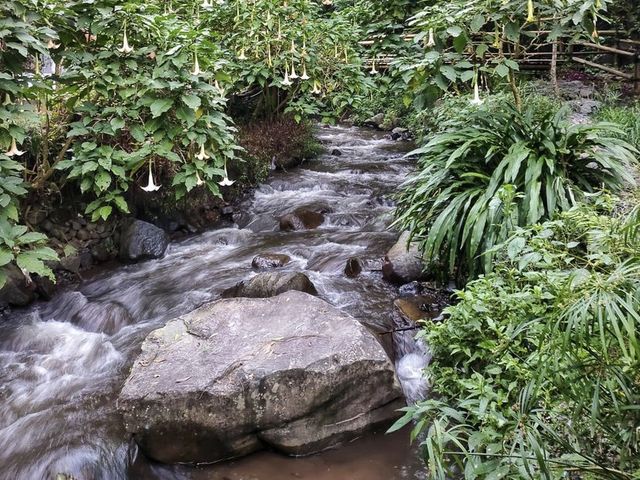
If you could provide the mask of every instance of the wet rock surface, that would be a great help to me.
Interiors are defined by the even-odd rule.
[[[356,320],[321,300],[301,292],[288,292],[271,299],[228,299],[209,304],[171,321],[148,336],[118,399],[118,407],[124,418],[126,427],[146,454],[156,460],[167,463],[183,462],[187,463],[212,462],[243,455],[267,447],[289,454],[301,455],[319,451],[355,437],[374,426],[397,417],[401,394],[392,363],[374,336]]]
[[[307,275],[300,272],[263,272],[247,280],[239,283],[233,287],[224,291],[222,295],[225,298],[239,297],[258,298],[263,298],[272,297],[288,291],[298,291],[313,295],[317,295],[317,290]]]
[[[292,212],[281,217],[279,223],[281,231],[293,231],[310,229],[314,229],[320,226],[324,222],[325,218],[324,214],[322,212],[313,210],[306,208],[299,208]]]
[[[423,278],[423,264],[419,250],[416,243],[409,243],[410,234],[404,231],[394,246],[388,251],[382,268],[383,274],[385,279],[394,283],[405,284]]]
[[[149,259],[160,258],[163,256],[168,246],[169,240],[168,236],[164,230],[144,221],[135,219],[124,227],[121,233],[119,257],[124,261],[137,261]]]
[[[252,263],[252,268],[262,270],[277,268],[282,267],[286,265],[291,261],[291,257],[285,254],[263,253],[265,254],[260,254],[253,258]]]
[[[12,306],[25,306],[32,302],[36,295],[36,286],[33,281],[25,276],[17,266],[9,265],[4,268],[3,272],[7,277],[5,285],[0,290],[0,307],[9,305]]]

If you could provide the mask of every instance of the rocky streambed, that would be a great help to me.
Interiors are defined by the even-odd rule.
[[[413,283],[398,290],[398,284],[412,281],[417,275],[411,251],[395,246],[399,234],[389,231],[393,206],[389,196],[412,169],[411,161],[402,157],[408,146],[371,131],[340,127],[319,129],[318,134],[330,152],[292,172],[278,172],[237,210],[232,227],[211,231],[168,245],[163,257],[121,267],[86,280],[77,290],[58,293],[52,300],[12,314],[11,320],[0,325],[0,464],[8,479],[66,478],[95,479],[163,478],[276,480],[288,469],[297,478],[392,480],[404,478],[424,478],[422,465],[403,437],[371,436],[376,426],[385,429],[406,397],[419,398],[426,388],[419,372],[429,359],[423,347],[413,342],[411,330],[392,335],[384,333],[407,324],[420,312],[437,316],[437,298]],[[338,445],[342,448],[282,464],[284,457],[271,453],[255,454],[236,462],[198,468],[166,465],[170,463],[207,464],[265,449],[297,456],[313,453]],[[388,251],[392,260],[382,265]]]

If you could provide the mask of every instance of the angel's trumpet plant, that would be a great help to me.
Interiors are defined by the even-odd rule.
[[[247,56],[245,54],[245,50],[246,49],[242,48],[239,55],[238,56],[238,60],[243,61],[247,59]]]
[[[289,78],[289,77],[288,68],[285,72],[284,78],[281,85],[288,86],[292,85],[292,83]]]
[[[223,180],[218,182],[219,185],[224,186],[229,186],[233,185],[236,181],[233,181],[228,178],[227,165],[226,161],[225,159],[224,172],[224,176]]]
[[[196,76],[202,73],[201,69],[200,68],[197,53],[194,53],[194,66],[192,71],[190,72],[192,76],[193,75]]]
[[[299,78],[295,70],[295,66],[293,62],[292,63],[291,73],[289,76],[290,79],[295,79]]]
[[[434,36],[434,32],[433,28],[430,28],[429,31],[428,36],[428,40],[425,46],[428,47],[432,47],[436,45],[435,39]]]
[[[369,73],[372,75],[379,73],[376,69],[375,66],[375,59],[372,60],[372,65],[371,69]]]
[[[19,156],[23,155],[25,152],[18,149],[17,146],[15,138],[12,137],[11,145],[9,150],[4,153],[7,157]]]
[[[528,12],[526,22],[531,23],[535,22],[534,9],[534,7],[533,0],[528,0],[527,6],[527,10]]]
[[[303,73],[301,77],[299,78],[302,80],[308,80],[310,78],[307,73],[306,65],[307,64],[303,65]]]
[[[160,189],[162,185],[156,185],[153,178],[151,162],[149,163],[148,184],[145,186],[140,188],[144,191],[149,192],[151,192],[156,191]]]
[[[210,156],[206,154],[205,147],[203,143],[200,147],[200,151],[199,153],[195,155],[195,158],[199,160],[205,160],[210,158]]]
[[[127,54],[132,52],[135,49],[129,45],[128,40],[126,29],[126,27],[125,27],[123,35],[123,40],[122,47],[121,47],[117,49],[119,52]]]
[[[196,172],[196,186],[200,186],[204,184],[205,183],[201,178],[199,175],[199,172]]]
[[[474,98],[469,102],[473,105],[482,105],[485,101],[480,98],[479,91],[478,73],[476,71],[474,79]]]

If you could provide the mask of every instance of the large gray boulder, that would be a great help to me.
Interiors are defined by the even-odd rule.
[[[299,292],[288,292],[270,299],[227,299],[208,304],[188,314],[173,320],[147,337],[119,396],[118,407],[123,416],[126,428],[149,458],[166,463],[213,462],[248,454],[265,447],[293,455],[310,454],[352,439],[373,427],[397,417],[396,409],[404,403],[393,366],[377,339],[358,321],[318,298]]]
[[[408,243],[410,236],[409,232],[403,232],[397,242],[388,252],[385,258],[382,266],[383,276],[385,279],[394,283],[404,284],[424,278],[422,257],[415,242]]]
[[[317,295],[316,288],[310,280],[304,273],[298,272],[263,272],[224,291],[222,295],[225,298],[237,297],[260,298],[272,297],[288,291],[301,291],[313,295]]]
[[[119,255],[122,261],[136,261],[148,259],[161,258],[164,254],[168,246],[169,240],[168,236],[164,230],[144,221],[135,219],[123,228],[120,239],[120,248]]]

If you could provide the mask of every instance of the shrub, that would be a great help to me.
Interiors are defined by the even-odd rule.
[[[275,119],[249,123],[240,127],[239,136],[239,143],[246,152],[242,173],[249,183],[256,183],[265,179],[273,163],[287,163],[287,159],[300,160],[313,157],[321,152],[321,145],[314,139],[312,126],[307,123],[300,123],[289,117],[279,117]]]
[[[447,309],[444,322],[428,324],[421,334],[432,350],[433,359],[427,370],[432,388],[431,399],[410,408],[394,429],[416,419],[413,438],[420,436],[432,478],[443,479],[454,470],[466,479],[570,478],[597,478],[626,479],[639,478],[640,460],[638,437],[640,430],[640,345],[638,341],[640,318],[640,220],[637,213],[623,219],[600,214],[593,207],[579,206],[560,215],[559,219],[519,230],[496,250],[496,271],[468,284],[465,290],[457,293],[458,304]]]
[[[493,254],[480,255],[506,239],[515,226],[527,225],[552,217],[556,212],[568,210],[587,194],[603,187],[615,191],[621,187],[625,179],[632,180],[626,170],[635,160],[636,149],[619,138],[620,130],[611,124],[571,125],[564,121],[562,113],[537,116],[534,110],[528,109],[522,114],[510,105],[503,111],[479,110],[468,119],[468,126],[456,128],[437,135],[427,144],[411,153],[420,156],[419,173],[405,184],[399,197],[396,222],[418,239],[426,259],[441,265],[444,275],[451,275],[457,270],[462,278],[491,270]]]
[[[640,148],[640,101],[628,106],[620,106],[608,105],[599,110],[597,116],[598,120],[617,124],[622,131],[621,138],[626,140],[637,148]]]

